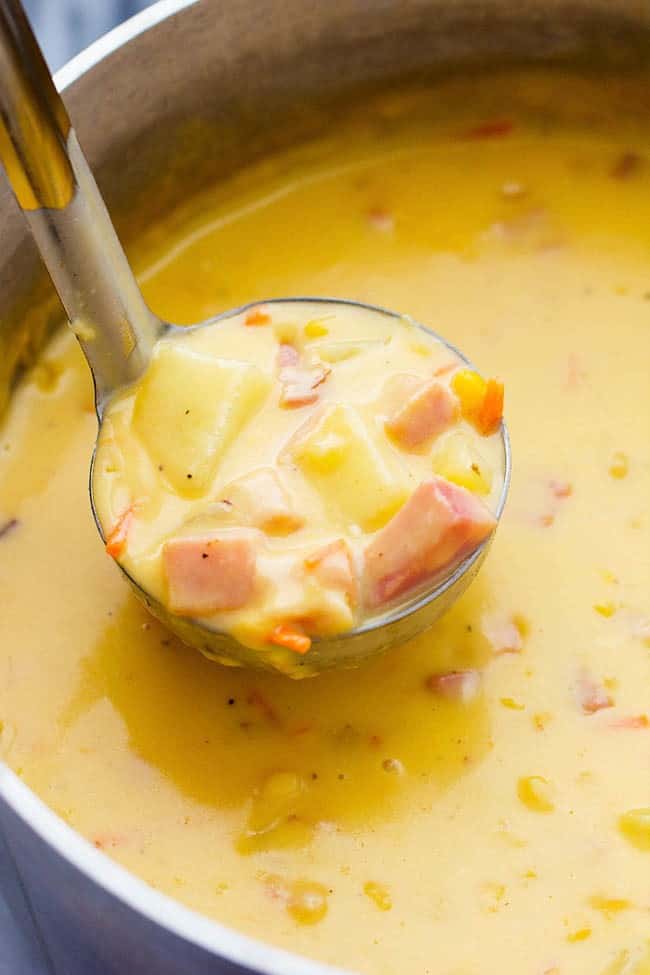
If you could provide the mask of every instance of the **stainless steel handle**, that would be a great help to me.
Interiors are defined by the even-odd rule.
[[[146,366],[152,347],[163,327],[144,302],[93,176],[84,157],[20,0],[0,0],[0,157],[17,200],[24,213],[47,269],[91,368],[94,377],[98,412],[111,391],[137,378]]]

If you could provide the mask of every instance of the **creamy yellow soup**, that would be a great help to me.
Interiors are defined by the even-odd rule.
[[[254,306],[219,321],[159,340],[142,378],[113,396],[104,413],[93,468],[93,499],[109,552],[143,590],[177,617],[190,618],[209,630],[228,632],[243,644],[257,649],[260,666],[297,676],[312,674],[311,636],[338,635],[439,583],[493,533],[504,487],[504,447],[502,439],[502,387],[471,370],[455,350],[410,320],[351,303],[297,301]],[[227,665],[235,661],[223,651],[218,658]]]
[[[2,430],[0,469],[0,706],[2,756],[60,815],[98,847],[162,891],[257,938],[369,975],[478,975],[499,971],[552,975],[646,975],[650,964],[650,647],[648,499],[650,495],[649,275],[650,177],[646,129],[609,117],[601,128],[553,123],[550,109],[504,118],[495,93],[493,116],[476,115],[468,88],[465,115],[437,124],[438,94],[380,98],[364,107],[357,124],[249,169],[231,182],[211,189],[142,240],[135,256],[148,300],[167,319],[190,322],[250,300],[290,294],[334,294],[386,305],[424,320],[506,384],[514,463],[510,499],[483,571],[462,599],[429,633],[357,670],[301,681],[221,668],[185,648],[148,616],[105,553],[88,509],[87,471],[96,431],[90,377],[71,336],[60,333],[19,388]],[[553,95],[563,105],[574,92],[569,78]]]

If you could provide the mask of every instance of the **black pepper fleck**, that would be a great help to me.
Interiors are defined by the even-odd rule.
[[[19,522],[17,518],[12,518],[0,525],[0,539],[6,536],[16,528],[18,527]]]

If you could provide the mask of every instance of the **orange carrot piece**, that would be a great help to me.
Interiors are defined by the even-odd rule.
[[[609,727],[620,729],[633,729],[650,728],[650,720],[646,714],[638,714],[640,715],[626,716],[611,722]]]
[[[294,652],[302,655],[307,653],[311,646],[311,638],[305,634],[300,628],[294,625],[288,623],[286,624],[280,624],[275,627],[268,638],[268,642],[288,649]]]
[[[259,689],[254,688],[250,693],[248,697],[248,701],[249,705],[258,708],[264,718],[274,725],[279,726],[281,723],[279,716],[271,704]]]
[[[476,427],[481,434],[486,436],[496,432],[502,420],[503,413],[504,391],[504,384],[494,379],[488,379],[484,398],[476,417]]]
[[[271,323],[271,315],[262,308],[260,307],[256,307],[248,312],[245,319],[245,325],[250,326],[265,325]]]
[[[135,505],[131,504],[120,516],[106,539],[105,551],[114,558],[118,558],[124,551],[133,518]]]

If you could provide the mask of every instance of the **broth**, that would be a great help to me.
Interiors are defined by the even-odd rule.
[[[650,528],[650,327],[649,281],[650,171],[646,130],[605,119],[600,128],[562,124],[537,116],[475,118],[468,87],[466,117],[437,125],[426,93],[379,97],[356,120],[321,141],[255,165],[227,184],[210,188],[143,238],[135,257],[148,301],[166,319],[191,322],[252,299],[295,294],[327,294],[369,301],[412,314],[464,350],[483,373],[504,378],[514,462],[510,499],[486,564],[468,592],[430,632],[355,671],[328,674],[304,682],[222,668],[183,647],[146,614],[104,552],[88,507],[87,472],[96,431],[91,384],[79,350],[65,331],[55,338],[20,387],[2,430],[0,462],[0,707],[2,755],[32,789],[90,842],[164,892],[255,937],[368,975],[464,975],[502,970],[535,975],[643,975],[650,965],[647,808],[650,804]],[[460,687],[440,675],[472,674]]]

